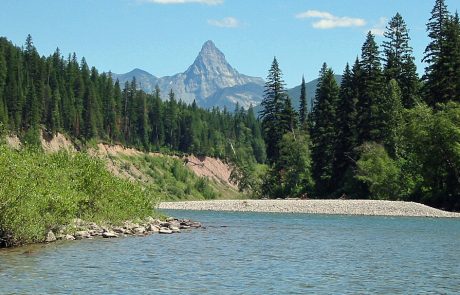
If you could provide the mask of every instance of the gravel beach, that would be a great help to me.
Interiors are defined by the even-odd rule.
[[[298,213],[317,214],[352,215],[383,216],[431,217],[448,218],[460,218],[460,213],[456,213],[444,211],[413,202],[392,201],[370,200],[214,200],[210,201],[194,201],[172,202],[161,202],[158,209],[195,210],[218,211],[264,212]]]

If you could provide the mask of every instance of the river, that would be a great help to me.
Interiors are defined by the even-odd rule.
[[[171,215],[181,218],[191,218],[202,222],[206,228],[170,235],[87,240],[28,246],[12,249],[0,250],[0,294],[308,294],[366,294],[370,293],[391,294],[423,293],[450,294],[460,293],[460,219],[447,219],[388,217],[335,216],[298,214],[248,213],[177,211],[166,211]]]

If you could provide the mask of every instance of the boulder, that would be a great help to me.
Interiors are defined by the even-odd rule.
[[[180,231],[179,227],[175,226],[170,226],[169,229],[174,233],[180,233]]]
[[[45,241],[46,243],[47,241],[47,243],[56,241],[56,237],[52,231],[49,231],[46,236]]]
[[[62,238],[65,240],[75,240],[75,237],[71,235],[67,234]]]
[[[172,234],[173,232],[172,230],[168,228],[163,227],[159,229],[159,233],[162,234]]]
[[[155,233],[159,232],[160,228],[159,226],[153,224],[149,224],[147,227],[147,231]]]
[[[91,234],[87,231],[77,231],[74,236],[77,240],[82,239],[86,239],[91,238]]]
[[[116,238],[119,236],[115,233],[110,231],[105,231],[107,232],[103,232],[102,235],[103,238]]]
[[[141,235],[145,233],[146,229],[146,228],[142,226],[138,226],[138,227],[133,228],[133,232],[134,234]]]
[[[121,234],[125,234],[126,230],[124,228],[120,227],[114,227],[113,230],[115,233]]]

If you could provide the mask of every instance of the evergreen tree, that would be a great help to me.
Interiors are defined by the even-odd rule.
[[[356,120],[356,104],[358,99],[353,79],[353,74],[350,68],[349,64],[347,64],[343,74],[340,88],[339,97],[336,113],[336,125],[337,137],[333,168],[333,177],[334,181],[339,187],[344,185],[343,178],[349,168],[353,166],[355,157],[354,150],[357,145]]]
[[[151,130],[150,141],[159,148],[160,145],[162,145],[164,134],[162,115],[162,103],[160,95],[160,88],[156,84],[155,92],[149,114],[149,119],[151,126]]]
[[[0,44],[0,122],[6,127],[8,123],[8,114],[7,105],[4,93],[5,93],[6,86],[7,72],[7,66],[5,56],[5,48]]]
[[[178,136],[177,138],[178,132],[178,125],[177,121],[178,111],[178,105],[173,91],[171,88],[169,95],[169,100],[166,105],[164,122],[165,136],[165,143],[172,149],[177,149],[178,145]]]
[[[61,118],[61,113],[60,109],[61,101],[61,97],[58,89],[55,89],[52,96],[50,112],[50,130],[53,134],[59,131],[60,131],[62,125]]]
[[[28,85],[26,98],[25,105],[23,113],[23,121],[25,124],[25,130],[31,129],[33,128],[37,128],[40,120],[40,114],[39,102],[35,92],[35,88],[33,84],[29,83]]]
[[[385,62],[384,69],[384,73],[387,81],[395,79],[402,91],[403,96],[402,99],[403,103],[406,108],[413,107],[415,102],[419,100],[419,79],[416,70],[412,49],[409,44],[410,39],[406,24],[401,15],[398,12],[390,21],[384,34],[386,39],[383,43],[384,60]]]
[[[299,121],[301,129],[306,130],[308,130],[308,112],[307,101],[306,86],[304,77],[302,77],[301,89],[300,100],[299,117]]]
[[[384,111],[381,106],[381,102],[384,92],[384,87],[378,47],[373,34],[369,32],[363,45],[360,66],[360,70],[362,74],[357,105],[357,115],[358,145],[368,141],[382,142],[383,136],[381,132],[382,123],[382,114]]]
[[[285,131],[291,131],[289,130],[283,130],[281,124],[281,113],[287,96],[284,82],[282,78],[282,74],[276,56],[273,61],[267,77],[267,82],[265,83],[264,98],[261,103],[262,109],[260,113],[262,124],[263,135],[266,143],[267,153],[267,158],[270,163],[274,163],[278,157],[279,154],[278,145]]]
[[[441,92],[442,101],[447,101],[452,100],[460,102],[460,23],[458,13],[455,14],[455,15],[449,18],[445,25],[444,32],[445,39],[442,40],[441,46],[442,50],[439,59],[439,63],[442,68],[442,75],[443,73],[441,84],[442,89]]]
[[[433,106],[439,102],[444,102],[448,100],[445,93],[443,92],[445,84],[444,75],[444,65],[440,59],[442,55],[444,42],[446,38],[445,34],[446,30],[446,26],[449,18],[449,13],[444,0],[436,0],[427,26],[428,35],[431,41],[425,50],[425,57],[421,60],[425,62],[429,65],[425,68],[425,74],[423,78],[425,82],[424,91],[425,99],[429,105]]]
[[[145,149],[148,150],[149,143],[148,138],[149,131],[148,120],[148,109],[147,105],[146,94],[142,91],[138,91],[136,94],[137,107],[138,111],[137,112],[136,129],[136,133],[139,144]]]
[[[387,87],[386,96],[382,107],[385,111],[383,114],[384,118],[383,119],[384,124],[382,130],[384,141],[385,147],[391,156],[394,158],[398,155],[399,150],[398,145],[399,129],[402,122],[403,108],[401,100],[402,96],[401,91],[397,82],[393,78],[389,83]]]
[[[319,82],[315,97],[315,102],[312,113],[313,123],[311,131],[313,165],[312,166],[313,177],[315,181],[317,194],[323,196],[330,196],[336,188],[336,184],[333,183],[333,170],[337,136],[336,125],[336,113],[339,96],[339,89],[332,69],[328,68],[323,65],[320,75]]]
[[[24,70],[22,67],[22,56],[19,50],[13,46],[10,46],[6,53],[7,70],[6,83],[4,95],[6,100],[9,119],[10,125],[13,130],[19,131],[23,125],[22,121],[23,115],[24,99],[25,101],[24,93],[26,92],[23,88],[23,76]]]
[[[292,133],[294,137],[294,139],[296,138],[295,134],[298,124],[298,115],[297,113],[292,106],[292,104],[291,100],[287,95],[284,100],[284,102],[280,115],[280,125],[282,131],[283,129],[283,135],[288,132]]]

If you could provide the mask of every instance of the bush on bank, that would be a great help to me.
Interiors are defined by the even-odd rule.
[[[16,245],[43,241],[45,235],[48,231],[69,223],[75,218],[104,223],[119,223],[125,220],[141,218],[154,214],[153,209],[158,197],[154,191],[123,179],[116,178],[107,171],[103,162],[82,153],[71,154],[64,152],[53,154],[45,154],[41,151],[27,150],[16,151],[0,145],[0,237],[6,245]]]

